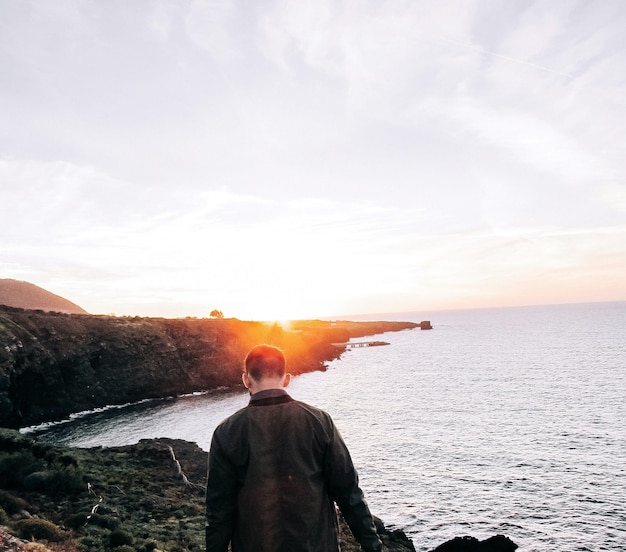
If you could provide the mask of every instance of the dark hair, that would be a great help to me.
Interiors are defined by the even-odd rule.
[[[269,345],[257,345],[250,350],[245,359],[244,364],[244,369],[254,381],[259,381],[267,377],[273,378],[285,376],[286,359],[284,353],[279,348]]]

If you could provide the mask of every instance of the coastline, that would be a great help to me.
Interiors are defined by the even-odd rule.
[[[0,405],[0,426],[14,428],[34,426],[45,422],[62,420],[73,414],[100,408],[109,408],[148,399],[158,399],[239,386],[242,360],[253,345],[266,342],[283,348],[289,360],[290,370],[294,375],[325,370],[328,362],[341,356],[350,338],[416,328],[417,324],[409,322],[293,321],[287,329],[275,323],[243,321],[235,319],[174,319],[61,314],[0,306]]]

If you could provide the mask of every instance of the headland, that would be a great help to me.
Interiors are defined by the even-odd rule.
[[[327,363],[343,354],[348,339],[415,328],[419,325],[409,322],[363,322],[308,320],[294,321],[284,327],[277,323],[246,321],[235,319],[178,319],[104,316],[47,312],[0,306],[0,427],[17,428],[62,419],[73,413],[154,398],[162,398],[241,385],[242,360],[249,349],[260,342],[280,346],[287,354],[289,371],[294,375],[326,369]]]

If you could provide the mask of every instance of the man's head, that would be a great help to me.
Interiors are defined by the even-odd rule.
[[[244,364],[244,371],[242,378],[244,385],[252,391],[250,392],[255,392],[265,389],[286,387],[289,383],[290,379],[290,375],[285,373],[286,360],[284,354],[279,348],[268,345],[257,345],[250,350],[245,359]]]

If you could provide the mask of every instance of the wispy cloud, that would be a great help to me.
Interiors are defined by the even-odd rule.
[[[189,10],[185,17],[185,26],[191,40],[200,47],[208,52],[213,58],[222,63],[228,63],[239,57],[238,48],[232,36],[236,23],[233,19],[235,12],[235,2],[231,0],[192,0]]]

